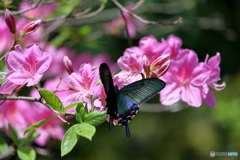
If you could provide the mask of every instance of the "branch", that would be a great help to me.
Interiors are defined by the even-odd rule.
[[[131,9],[131,10],[135,10],[139,8],[145,1],[146,0],[140,0],[140,1],[136,3],[136,5],[132,8]]]
[[[40,98],[29,97],[21,96],[8,96],[4,97],[2,96],[1,95],[0,100],[24,100],[31,101],[40,102]]]
[[[127,24],[128,26],[127,21],[127,20],[122,11],[120,12],[122,17],[123,17],[125,24],[125,29],[128,41],[129,47],[133,46],[132,45],[132,42],[129,32]]]
[[[133,17],[146,24],[158,24],[163,26],[167,26],[174,25],[180,23],[182,23],[182,19],[181,17],[179,18],[175,21],[169,23],[165,23],[160,21],[149,21],[142,18],[131,11],[122,6],[119,2],[115,0],[110,0],[123,12],[125,12],[131,14]]]
[[[42,0],[38,0],[36,3],[27,9],[20,11],[13,11],[11,12],[15,15],[19,15],[23,13],[27,12],[38,7]],[[1,11],[0,13],[4,13],[4,11]]]

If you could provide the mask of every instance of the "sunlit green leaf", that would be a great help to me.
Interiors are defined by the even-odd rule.
[[[8,145],[5,140],[0,137],[0,153],[3,154],[7,153],[8,149]]]
[[[57,114],[53,115],[36,123],[28,127],[24,132],[24,134],[27,133],[27,132],[35,129],[38,128],[50,120],[54,117],[59,115],[60,114]]]
[[[90,112],[90,113],[85,115],[84,122],[88,123],[94,126],[100,125],[101,123],[105,122],[105,121],[108,116],[106,113],[106,111],[92,111],[94,112]]]
[[[19,147],[17,150],[17,153],[20,159],[23,160],[35,160],[36,158],[36,152],[31,147],[25,146],[21,146],[23,147]]]
[[[79,104],[76,109],[76,111],[75,116],[77,121],[81,123],[84,122],[84,117],[87,112],[86,107],[83,106],[83,104]]]
[[[22,146],[31,142],[35,139],[40,136],[40,133],[34,132],[35,131],[31,131],[27,136],[22,139],[20,139],[20,145],[22,145]]]
[[[69,105],[62,110],[66,111],[78,105],[83,103],[83,101],[78,101],[76,102],[75,102]]]
[[[39,89],[38,91],[40,92],[43,98],[46,102],[46,105],[50,107],[50,109],[58,111],[63,111],[64,107],[63,109],[63,105],[60,99],[53,93],[52,92],[45,89]]]
[[[77,134],[75,130],[75,126],[77,126],[75,125],[71,127],[70,127],[65,134],[62,140],[61,145],[61,156],[63,156],[70,152],[76,144],[78,140],[79,136]]]
[[[84,137],[90,140],[91,140],[96,131],[96,128],[94,126],[87,123],[83,123],[75,125],[75,129],[77,134],[80,136]]]

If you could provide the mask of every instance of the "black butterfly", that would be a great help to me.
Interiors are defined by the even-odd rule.
[[[117,120],[119,125],[123,125],[125,127],[126,131],[126,136],[130,138],[130,133],[128,125],[128,122],[133,119],[131,118],[135,115],[136,115],[139,108],[138,106],[143,103],[144,103],[154,96],[161,90],[165,87],[165,82],[157,78],[155,78],[143,79],[132,83],[126,86],[119,90],[117,86],[114,87],[114,85],[111,73],[109,68],[107,64],[106,63],[102,63],[99,68],[100,74],[100,78],[103,84],[105,92],[107,96],[106,101],[107,114],[111,115],[110,116],[109,122],[110,122],[109,126],[109,130],[113,129],[112,128],[113,120]]]

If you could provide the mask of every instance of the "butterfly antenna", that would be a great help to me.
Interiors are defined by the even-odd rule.
[[[125,127],[126,135],[128,137],[130,137],[130,131],[128,125],[128,123],[126,123],[124,127]]]

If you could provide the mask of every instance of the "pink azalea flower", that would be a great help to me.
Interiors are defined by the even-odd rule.
[[[96,94],[98,98],[94,101],[94,105],[96,108],[94,109],[99,110],[106,110],[106,99],[105,101],[106,97],[106,96],[103,85],[101,84],[97,86],[98,90],[97,88],[98,92]]]
[[[209,89],[208,90],[207,82],[210,76],[210,72],[208,67],[205,63],[201,62],[199,63],[196,53],[190,50],[185,50],[186,54],[182,58],[177,61],[172,61],[170,67],[168,71],[162,78],[166,83],[166,87],[160,92],[161,96],[160,97],[160,101],[165,105],[171,105],[177,102],[181,99],[182,101],[187,102],[189,106],[199,107],[202,103],[202,99],[206,97],[207,94]]]
[[[94,94],[97,90],[96,85],[99,78],[98,69],[98,68],[90,66],[92,65],[90,64],[82,64],[78,72],[74,72],[70,75],[68,77],[66,81],[69,88],[73,89],[74,93],[66,97],[65,101],[69,102],[69,104],[70,104],[77,101],[84,101],[88,103],[90,99]],[[91,103],[88,104],[88,109],[91,110],[92,106],[91,107]]]
[[[55,117],[42,126],[36,129],[37,130],[35,131],[40,133],[40,135],[35,141],[38,145],[43,146],[45,146],[48,142],[49,139],[52,138],[61,140],[63,137],[65,132],[61,125],[64,123],[57,117]],[[34,102],[28,104],[29,108],[28,110],[31,110],[31,112],[24,112],[23,115],[28,123],[28,127],[29,126],[38,122],[39,121],[51,116],[55,113],[49,109],[45,106],[39,103]]]
[[[220,67],[219,67],[221,59],[220,57],[220,53],[217,53],[217,54],[209,59],[209,55],[206,55],[205,64],[209,66],[210,70],[210,77],[207,82],[208,86],[214,89],[219,91],[224,89],[226,85],[225,83],[221,84],[217,84],[217,83],[220,79]],[[213,93],[211,89],[210,88],[207,94],[205,98],[204,96],[204,101],[207,105],[211,107],[215,107],[216,105],[216,100]]]
[[[43,52],[39,45],[37,44],[31,44],[22,49],[18,44],[15,49],[15,50],[8,52],[6,59],[5,58],[9,71],[6,76],[6,79],[15,84],[19,85],[23,85],[32,86],[36,84],[40,81],[42,77],[44,72],[48,69],[52,60],[52,56],[50,52]]]
[[[170,54],[170,49],[169,45],[167,41],[159,42],[158,42],[156,38],[152,36],[147,36],[149,37],[143,37],[141,40],[140,38],[139,46],[140,50],[141,50],[143,55],[145,55],[148,59],[150,63],[150,64],[154,61],[159,57],[163,55]]]
[[[142,57],[138,56],[135,52],[126,52],[125,51],[124,56],[123,56],[118,59],[118,64],[121,69],[127,71],[131,72],[134,76],[135,75],[142,73],[143,69],[142,61]]]
[[[170,37],[169,35],[166,41],[168,44],[170,48],[170,59],[173,60],[177,60],[175,59],[180,58],[182,57],[182,53],[185,53],[181,51],[184,49],[181,49],[182,44],[182,40],[178,37],[174,35],[170,35]],[[162,42],[165,42],[164,38],[163,40],[162,38]]]
[[[0,90],[0,94],[6,94],[11,95],[13,91],[17,88],[18,88],[19,85],[17,84],[15,84],[7,80],[8,81],[6,81],[1,85]]]
[[[0,110],[0,128],[3,128],[5,132],[9,133],[8,132],[8,124],[11,124],[16,131],[17,131],[20,138],[23,137],[23,133],[26,128],[28,127],[28,123],[23,115],[23,113],[30,109],[31,108],[28,108],[27,102],[18,100],[19,101],[13,100],[9,101],[6,101],[1,105]]]

